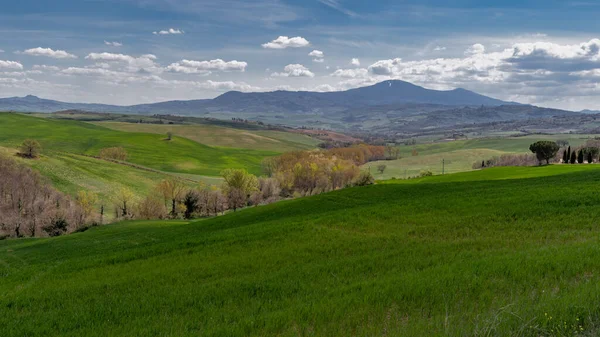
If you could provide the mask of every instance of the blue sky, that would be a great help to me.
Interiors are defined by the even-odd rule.
[[[600,109],[600,24],[597,18],[600,13],[600,2],[588,1],[451,1],[261,0],[250,1],[232,0],[65,0],[43,1],[4,1],[0,18],[0,97],[31,94],[65,101],[131,104],[176,99],[211,98],[229,90],[264,91],[281,89],[331,91],[367,85],[388,79],[401,79],[434,89],[466,88],[498,98],[567,109]]]

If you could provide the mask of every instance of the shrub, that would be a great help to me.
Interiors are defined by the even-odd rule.
[[[100,158],[105,159],[117,160],[122,161],[126,161],[128,157],[128,155],[125,149],[121,147],[112,147],[110,148],[105,148],[101,150],[99,154]]]
[[[375,180],[371,173],[367,171],[362,171],[359,175],[357,179],[355,180],[354,185],[357,186],[364,186],[373,185],[375,182]]]
[[[27,158],[38,158],[41,152],[41,145],[36,140],[30,139],[25,139],[20,147],[20,155]]]
[[[425,170],[420,172],[419,177],[426,177],[433,176],[433,172],[432,172],[429,170]]]

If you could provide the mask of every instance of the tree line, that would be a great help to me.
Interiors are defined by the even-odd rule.
[[[586,141],[583,145],[575,147],[570,146],[568,141],[560,140],[555,142],[551,141],[539,141],[530,145],[531,154],[507,154],[474,163],[472,168],[477,169],[499,166],[530,166],[555,163],[574,164],[594,163],[599,161],[600,153],[600,138],[594,138]]]

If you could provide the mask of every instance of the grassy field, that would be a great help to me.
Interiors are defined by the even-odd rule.
[[[70,153],[55,153],[51,156],[44,156],[35,160],[22,159],[16,156],[16,150],[0,147],[0,154],[8,155],[38,171],[50,181],[55,188],[72,196],[83,190],[95,192],[98,196],[97,210],[104,204],[106,211],[106,220],[110,220],[113,216],[113,198],[121,188],[127,188],[131,190],[139,201],[143,198],[162,180],[179,175],[145,170]],[[222,180],[218,178],[200,176],[184,175],[184,182],[190,187],[197,186],[201,183],[205,185],[221,185]]]
[[[595,135],[578,135],[560,134],[558,135],[532,135],[520,137],[496,138],[488,138],[419,144],[415,146],[400,145],[401,160],[373,162],[364,165],[363,169],[370,169],[376,179],[384,180],[394,178],[401,179],[408,177],[418,176],[420,172],[428,170],[436,174],[441,174],[444,166],[445,173],[453,173],[470,171],[474,163],[504,154],[519,153],[529,153],[529,145],[539,140],[568,140],[572,147],[584,144],[587,139],[595,137]],[[376,167],[384,163],[387,167],[383,174],[378,173]],[[417,150],[418,156],[412,156],[412,149]]]
[[[208,220],[192,222],[130,222],[94,228],[86,232],[57,238],[0,241],[0,327],[3,336],[521,336],[597,336],[600,331],[600,229],[597,224],[600,219],[600,165],[554,166],[538,168],[500,168],[351,189],[249,209]]]
[[[152,133],[164,135],[168,132],[172,132],[176,136],[187,138],[209,146],[238,148],[264,150],[276,152],[315,149],[320,141],[304,135],[288,132],[261,130],[244,130],[208,125],[190,125],[146,124],[115,122],[98,122],[94,124],[121,131],[140,133]]]
[[[240,149],[207,146],[186,138],[176,136],[170,141],[165,140],[165,136],[161,135],[145,133],[130,133],[113,130],[84,122],[39,118],[17,114],[0,113],[0,146],[16,148],[21,144],[24,139],[31,138],[38,140],[46,152],[52,153],[60,151],[80,154],[97,155],[102,148],[117,146],[125,147],[129,155],[128,161],[161,171],[173,172],[209,176],[218,176],[224,168],[246,168],[251,172],[257,174],[261,172],[260,164],[265,157],[278,154],[277,152],[260,150]]]

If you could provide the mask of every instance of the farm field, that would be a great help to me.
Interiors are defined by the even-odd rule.
[[[152,133],[164,135],[168,132],[172,132],[176,136],[187,138],[202,144],[210,146],[264,150],[276,152],[282,152],[313,149],[317,147],[319,141],[310,137],[296,133],[264,130],[245,130],[221,127],[217,126],[193,124],[191,125],[147,124],[116,122],[95,122],[94,124],[116,130],[128,132],[145,133]]]
[[[136,200],[142,200],[161,181],[168,178],[181,175],[146,170],[84,156],[68,153],[54,153],[50,156],[43,156],[35,160],[27,160],[17,157],[14,149],[0,147],[0,154],[8,155],[36,170],[49,180],[56,189],[72,196],[76,196],[79,191],[90,191],[98,195],[98,203],[95,208],[99,210],[101,205],[105,206],[105,219],[109,221],[113,218],[114,212],[113,198],[121,188],[128,188],[134,195]],[[191,187],[201,185],[199,184],[220,186],[223,181],[219,178],[189,175],[184,175],[184,183]]]
[[[16,148],[21,144],[24,139],[33,138],[40,142],[45,152],[66,152],[90,155],[97,155],[101,149],[109,147],[120,146],[124,147],[129,155],[128,161],[137,164],[162,171],[208,176],[218,176],[224,168],[245,168],[250,172],[257,174],[261,172],[260,164],[265,157],[276,155],[274,151],[212,147],[198,143],[190,139],[174,136],[171,141],[165,140],[166,135],[161,135],[145,133],[132,133],[122,132],[83,122],[31,117],[18,114],[0,113],[0,146]]]
[[[471,171],[474,163],[483,161],[502,154],[521,153],[530,153],[529,148],[530,144],[542,139],[547,140],[567,140],[571,146],[578,146],[584,144],[586,140],[594,137],[593,135],[560,134],[556,135],[532,135],[520,137],[498,138],[485,138],[420,144],[413,146],[399,145],[401,160],[371,162],[364,165],[363,169],[370,169],[376,179],[383,180],[394,178],[400,179],[418,176],[421,171],[430,171],[435,174],[442,174],[443,161],[445,161],[444,168],[444,173],[453,173]],[[379,164],[387,165],[383,174],[376,171]],[[412,156],[412,149],[417,150],[418,156]]]
[[[9,240],[0,242],[0,324],[5,336],[116,336],[152,335],[167,336],[512,336],[595,336],[600,332],[600,249],[599,204],[600,165],[560,165],[537,168],[500,168],[349,189],[240,211],[216,218],[192,222],[174,221],[128,222],[93,228],[85,232],[56,238]]]

